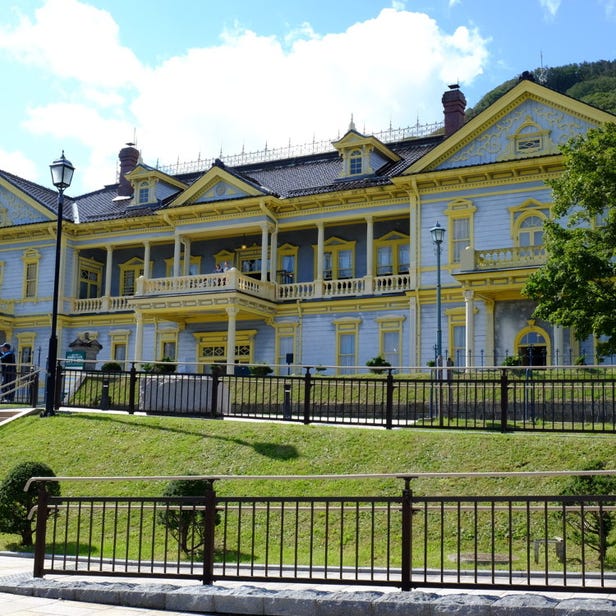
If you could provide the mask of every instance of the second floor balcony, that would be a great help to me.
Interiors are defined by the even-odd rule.
[[[274,303],[313,299],[324,299],[400,293],[410,290],[413,286],[413,278],[409,273],[381,276],[370,276],[300,282],[277,283],[259,280],[244,274],[233,267],[226,272],[157,278],[146,278],[142,276],[138,278],[134,295],[129,296],[76,299],[72,301],[72,313],[117,312],[131,310],[133,301],[137,298],[154,296],[163,301],[165,297],[177,302],[178,296],[185,297],[189,300],[197,294],[226,293],[241,293]]]
[[[546,262],[546,252],[545,248],[542,244],[541,246],[530,246],[499,248],[476,250],[470,247],[463,251],[460,263],[460,270],[464,272],[512,269],[520,268],[539,267]]]

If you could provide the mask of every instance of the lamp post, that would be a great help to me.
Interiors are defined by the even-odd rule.
[[[61,249],[64,194],[64,190],[70,186],[75,168],[67,159],[62,151],[61,157],[53,162],[50,166],[53,185],[58,189],[57,212],[57,224],[55,258],[55,264],[53,284],[52,314],[47,363],[47,374],[45,398],[45,409],[41,416],[46,417],[55,415],[55,397],[57,374],[57,349],[58,345],[57,330]]]
[[[436,248],[437,266],[437,275],[436,298],[437,303],[436,307],[437,313],[437,334],[436,345],[437,367],[443,366],[442,349],[441,300],[441,246],[444,238],[445,230],[437,221],[434,227],[430,229],[431,238]]]

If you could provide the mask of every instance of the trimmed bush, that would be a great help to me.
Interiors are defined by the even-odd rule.
[[[38,484],[31,484],[27,492],[24,491],[25,485],[30,478],[36,476],[55,477],[54,472],[44,463],[30,461],[19,464],[12,469],[0,486],[0,532],[14,534],[18,534],[21,538],[21,546],[33,546],[33,520],[28,520],[28,513],[37,501]],[[55,496],[60,495],[60,487],[58,482],[51,482],[46,484],[48,493]]]

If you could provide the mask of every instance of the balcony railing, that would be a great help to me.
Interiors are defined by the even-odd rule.
[[[484,250],[474,250],[470,246],[463,252],[461,260],[461,271],[467,271],[501,269],[509,269],[519,267],[526,267],[539,266],[545,263],[546,259],[546,251],[544,246],[528,246],[522,247],[497,248]]]
[[[159,278],[150,278],[140,277],[137,282],[136,292],[134,296],[104,297],[72,300],[72,313],[120,312],[131,309],[131,302],[136,298],[153,295],[162,298],[166,296],[190,295],[201,293],[241,292],[264,300],[281,302],[298,300],[387,294],[411,290],[412,278],[409,274],[398,274],[374,277],[370,276],[354,278],[299,282],[277,284],[252,278],[241,273],[234,267],[226,272],[221,273]]]

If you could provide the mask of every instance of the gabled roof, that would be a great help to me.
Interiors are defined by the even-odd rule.
[[[42,207],[40,211],[49,216],[49,220],[56,219],[58,211],[58,192],[54,189],[50,189],[5,171],[0,170],[0,178],[20,192],[25,196],[29,198]],[[73,220],[72,199],[65,195],[64,199],[63,216],[65,220]]]
[[[513,117],[514,111],[529,102],[543,106],[544,110],[551,110],[551,117],[547,117],[547,111],[545,111],[543,120],[546,125],[558,126],[562,137],[568,130],[571,137],[576,132],[581,133],[584,128],[615,120],[615,116],[592,106],[529,80],[523,79],[488,107],[407,169],[405,173],[418,173],[435,170],[448,161],[449,168],[496,162],[489,159],[491,141],[508,130],[513,130],[508,119]],[[462,150],[471,144],[475,143],[476,157],[467,156],[464,164],[453,162]],[[555,154],[560,143],[554,142],[552,151],[543,153]],[[518,117],[517,122],[520,126],[527,120]],[[557,113],[561,116],[560,123],[564,128],[558,125]],[[501,156],[503,151],[499,144],[498,151]],[[515,160],[512,156],[507,160]],[[501,162],[506,159],[498,158]]]

